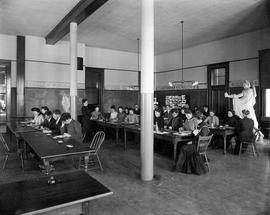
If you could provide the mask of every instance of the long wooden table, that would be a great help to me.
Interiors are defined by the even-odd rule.
[[[119,129],[122,128],[122,123],[116,122],[110,122],[95,120],[91,120],[91,121],[96,123],[103,128],[104,132],[106,131],[106,128],[113,128],[115,131],[115,138],[116,136],[115,140],[117,145],[119,142]]]
[[[90,206],[89,202],[94,199],[101,198],[113,194],[109,189],[83,171],[76,171],[76,172],[61,174],[54,176],[57,182],[56,184],[48,185],[49,176],[31,179],[0,185],[0,215],[8,215],[23,214],[25,215],[38,214],[78,204],[82,204],[82,213],[86,215],[90,214]]]
[[[177,155],[177,147],[178,143],[192,141],[193,139],[191,135],[180,134],[177,132],[165,131],[163,132],[153,132],[154,136],[155,139],[159,139],[167,141],[172,143],[173,145],[173,157],[174,161],[176,161]],[[138,133],[140,133],[141,130],[139,125],[133,125],[123,124],[122,127],[124,130],[124,146],[126,149],[127,137],[127,132]]]
[[[50,166],[49,162],[53,161],[83,157],[84,157],[85,161],[85,171],[87,171],[87,166],[89,159],[89,154],[93,151],[88,144],[80,142],[72,138],[66,138],[62,139],[63,143],[59,143],[58,140],[53,139],[52,136],[49,136],[40,132],[30,132],[28,133],[23,133],[22,136],[24,140],[34,151],[43,162],[46,170],[47,175],[49,172]],[[72,148],[68,148],[67,145],[72,145]]]
[[[227,140],[226,140],[228,135],[235,135],[235,128],[233,127],[213,127],[215,128],[209,127],[210,130],[212,134],[217,135],[219,135],[223,137],[223,142],[224,146],[223,150],[224,154],[226,154]]]

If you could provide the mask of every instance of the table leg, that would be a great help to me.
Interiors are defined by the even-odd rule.
[[[90,203],[88,200],[87,202],[83,202],[82,205],[82,215],[90,215]]]
[[[43,160],[44,165],[45,169],[45,173],[47,176],[50,172],[50,165],[49,161]]]
[[[174,146],[173,157],[174,161],[176,162],[176,158],[177,154],[176,156],[177,152],[177,142],[174,138],[173,140],[173,148]]]
[[[127,138],[126,129],[124,127],[124,148],[126,151]]]
[[[226,135],[223,136],[224,140],[223,143],[224,141],[224,153],[226,156],[226,146],[227,148],[226,139]]]
[[[87,173],[88,168],[89,156],[88,155],[84,157],[85,165],[85,166],[84,168]]]
[[[119,140],[119,135],[118,137],[119,132],[119,128],[116,128],[116,144],[118,144]]]

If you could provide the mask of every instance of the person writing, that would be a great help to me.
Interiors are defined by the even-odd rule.
[[[60,130],[62,137],[71,137],[81,142],[83,141],[83,137],[81,128],[81,124],[77,121],[71,118],[71,117],[70,113],[63,113],[61,117],[62,121],[62,125]]]

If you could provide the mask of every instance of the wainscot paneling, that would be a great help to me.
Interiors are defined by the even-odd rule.
[[[69,89],[49,88],[25,88],[25,108],[26,116],[31,116],[31,108],[34,107],[48,106],[50,110],[59,109],[63,112],[67,110],[64,110],[69,107]],[[77,111],[78,115],[82,114],[81,113],[81,99],[84,98],[85,94],[85,90],[78,90]]]
[[[126,106],[130,107],[134,107],[134,104],[136,104],[138,100],[138,91],[126,90],[104,90],[103,97],[103,102],[104,112],[109,112],[112,105],[115,105],[116,107],[120,106],[120,105],[124,107]]]

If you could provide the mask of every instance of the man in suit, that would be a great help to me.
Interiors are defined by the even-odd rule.
[[[81,124],[77,121],[71,118],[71,117],[70,113],[63,113],[61,117],[62,123],[61,129],[60,130],[61,134],[66,136],[67,137],[71,137],[77,140],[82,142],[83,141],[83,137],[82,133]]]
[[[48,110],[48,111],[45,112],[45,119],[43,123],[43,126],[45,129],[52,130],[54,129],[56,125],[56,121],[55,120],[52,116],[52,112]]]
[[[250,142],[252,141],[254,136],[253,132],[254,126],[254,122],[252,119],[248,118],[249,112],[249,111],[244,109],[243,111],[242,109],[243,119],[240,119],[239,124],[239,126],[237,130],[237,139],[235,148],[234,152],[237,156],[239,154],[240,146],[241,142]]]

